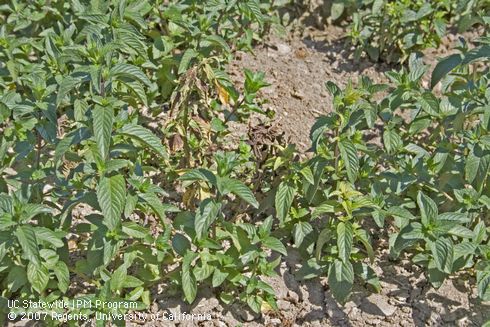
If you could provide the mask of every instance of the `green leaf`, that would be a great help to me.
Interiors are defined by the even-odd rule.
[[[449,56],[438,62],[432,73],[431,80],[431,88],[434,88],[437,83],[450,72],[460,64],[463,60],[461,54],[453,54]]]
[[[149,230],[146,228],[132,221],[127,221],[129,222],[124,222],[122,225],[122,232],[129,236],[133,238],[139,239],[143,239],[148,236],[150,236]]]
[[[428,277],[429,281],[434,288],[438,288],[441,287],[448,274],[443,272],[433,265],[435,265],[436,264],[432,261],[429,262],[428,271]]]
[[[135,81],[133,82],[121,81],[127,87],[135,93],[144,106],[148,107],[148,101],[144,86],[140,83]]]
[[[215,175],[210,171],[206,169],[202,168],[196,168],[198,169],[193,169],[187,172],[179,178],[179,180],[184,181],[188,181],[192,182],[197,181],[205,181],[209,183],[210,185],[217,186],[217,180]]]
[[[313,209],[312,218],[316,218],[323,214],[328,213],[335,213],[335,208],[338,203],[337,201],[331,200],[326,200],[326,201],[322,203],[318,206]]]
[[[296,192],[296,188],[290,183],[284,181],[279,184],[279,186],[275,196],[275,207],[277,216],[280,222],[283,223],[288,215],[291,206]]]
[[[217,35],[207,35],[203,40],[203,44],[207,43],[210,44],[217,46],[223,50],[228,53],[232,51],[231,50],[229,46],[223,38]]]
[[[350,183],[355,183],[358,176],[359,166],[359,159],[355,145],[351,141],[347,139],[342,139],[344,140],[339,141],[338,146],[339,146],[340,154],[345,166]]]
[[[225,178],[226,181],[224,181],[225,184],[227,189],[232,193],[236,195],[251,205],[255,208],[259,208],[259,204],[255,198],[253,193],[245,184],[238,180],[229,178]]]
[[[378,293],[380,292],[382,288],[378,277],[373,269],[365,263],[357,262],[354,266],[354,270],[355,274],[359,276],[368,284],[373,287],[374,291]]]
[[[121,216],[124,209],[126,196],[126,181],[122,175],[115,175],[110,177],[102,177],[97,188],[97,198],[104,217],[104,221],[107,227],[111,230],[117,229],[121,222]]]
[[[332,20],[336,20],[340,18],[342,15],[344,11],[345,7],[344,1],[340,0],[334,0],[331,7],[331,16]]]
[[[488,271],[477,271],[477,286],[478,294],[479,298],[483,300],[484,301],[490,301],[490,271],[486,270]]]
[[[482,59],[490,58],[490,44],[485,44],[478,47],[472,49],[466,53],[462,62],[463,66],[471,63],[474,61]]]
[[[315,182],[312,170],[311,169],[309,166],[304,166],[306,167],[302,168],[300,172],[303,176],[307,182],[313,185],[315,184]]]
[[[66,293],[69,287],[70,283],[70,279],[69,270],[66,264],[62,261],[58,261],[54,269],[54,273],[58,281],[58,286],[59,290],[63,293]]]
[[[126,77],[141,82],[146,85],[151,87],[151,82],[145,74],[137,67],[133,65],[125,63],[118,63],[112,67],[109,73],[111,77]]]
[[[97,146],[100,154],[102,158],[107,159],[109,151],[111,141],[112,129],[114,118],[114,109],[111,107],[104,107],[96,104],[92,112],[93,118],[93,126],[94,134]]]
[[[334,297],[337,301],[341,303],[345,303],[351,291],[353,285],[354,277],[354,273],[352,265],[349,261],[342,261],[337,259],[330,265],[328,273],[328,284],[331,291]]]
[[[155,193],[151,193],[150,192],[146,193],[139,193],[139,197],[145,201],[151,208],[156,215],[163,221],[164,220],[166,216],[166,212],[177,212],[178,210],[173,206],[169,204],[162,204],[161,198]]]
[[[453,242],[449,239],[444,238],[440,238],[431,244],[431,250],[434,260],[437,269],[448,274],[452,272],[454,253]]]
[[[470,221],[472,221],[471,220],[466,213],[461,213],[447,212],[439,215],[437,218],[438,221],[457,222],[462,223],[466,223]]]
[[[220,269],[216,268],[215,268],[213,273],[212,280],[212,287],[214,288],[218,287],[225,281],[229,274],[230,273],[224,272],[223,273]]]
[[[15,234],[17,238],[25,256],[35,267],[40,267],[40,257],[37,240],[34,228],[29,225],[23,225],[25,226],[20,226],[16,229]]]
[[[465,174],[466,180],[470,183],[475,187],[477,191],[481,191],[482,186],[483,187],[488,175],[490,168],[490,154],[488,151],[484,151],[479,145],[475,145],[475,146],[468,156],[466,161],[465,170]]]
[[[300,221],[294,225],[293,232],[294,243],[296,247],[300,247],[305,237],[313,231],[313,228],[310,223],[301,221]]]
[[[172,246],[175,252],[182,256],[186,255],[187,250],[191,250],[191,244],[189,240],[183,234],[177,233],[176,233],[172,239]]]
[[[473,231],[463,226],[457,225],[456,225],[448,231],[448,234],[460,237],[469,239],[474,237],[474,235]]]
[[[197,284],[196,279],[192,271],[191,265],[194,259],[198,256],[197,253],[192,252],[188,251],[184,257],[182,263],[182,276],[181,278],[182,288],[184,292],[185,299],[191,304],[194,301],[197,294]]]
[[[60,248],[64,246],[64,244],[62,240],[55,232],[47,228],[43,227],[35,227],[35,232],[37,240],[39,241],[41,240],[49,243],[58,248]]]
[[[126,280],[127,274],[127,268],[124,264],[120,266],[112,273],[112,275],[110,279],[110,289],[113,291],[119,291],[122,289],[125,278]]]
[[[208,234],[210,228],[212,224],[216,219],[221,209],[221,204],[216,202],[211,199],[205,199],[200,205],[195,217],[195,225],[196,235],[198,239],[201,239]]]
[[[436,97],[435,95],[430,92],[426,92],[422,94],[422,96],[418,98],[422,108],[425,112],[431,116],[436,117],[440,116],[439,101]]]
[[[24,267],[16,266],[15,266],[10,269],[6,278],[7,289],[11,291],[11,292],[15,292],[26,284],[28,280],[27,281],[27,276],[26,271]]]
[[[372,247],[369,235],[367,231],[362,229],[356,229],[355,234],[356,238],[361,241],[365,248],[371,263],[372,265],[374,262],[374,251]]]
[[[191,60],[196,57],[198,56],[198,54],[194,49],[190,48],[184,52],[184,53],[181,59],[178,70],[178,74],[180,75],[185,72],[189,68]]]
[[[133,124],[126,124],[120,131],[121,134],[131,137],[144,144],[154,151],[164,159],[168,159],[168,154],[166,150],[162,144],[161,140],[148,129],[142,126]]]
[[[381,13],[381,11],[384,7],[386,5],[384,0],[375,0],[373,3],[372,9],[372,13],[375,15],[377,15]]]
[[[340,222],[337,226],[337,245],[339,253],[339,258],[345,262],[349,261],[352,249],[353,239],[353,230],[352,225],[348,222]]]
[[[317,240],[316,245],[316,249],[315,256],[318,262],[321,258],[322,250],[324,245],[328,243],[331,239],[332,233],[331,229],[329,227],[325,227],[320,233]]]
[[[257,295],[250,295],[248,296],[247,297],[247,303],[250,308],[256,313],[260,313],[261,308],[262,304],[263,301],[261,297]]]
[[[383,142],[388,153],[391,154],[395,153],[402,147],[403,143],[403,142],[400,136],[395,130],[390,128],[391,129],[386,129],[383,133]]]
[[[56,101],[56,105],[59,106],[62,101],[67,94],[79,84],[82,83],[80,79],[69,76],[66,76],[62,81],[59,88],[57,95]]]
[[[42,293],[46,288],[48,284],[49,280],[49,272],[47,268],[43,265],[37,265],[33,263],[29,263],[27,269],[27,278],[30,283],[33,289],[39,293]]]
[[[268,248],[281,254],[285,256],[287,256],[287,251],[283,243],[278,239],[274,237],[270,236],[269,236],[262,240],[262,244]]]
[[[421,220],[423,225],[426,226],[430,225],[433,222],[437,219],[438,215],[438,209],[436,203],[422,192],[419,192],[417,198],[417,203],[419,207],[421,214]]]
[[[247,7],[252,14],[253,17],[255,18],[256,22],[262,25],[264,20],[264,17],[262,13],[260,8],[260,4],[258,0],[249,0],[245,2],[242,2],[243,5]]]

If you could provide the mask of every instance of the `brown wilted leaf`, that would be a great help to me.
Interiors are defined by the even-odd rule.
[[[175,133],[170,139],[169,143],[170,151],[173,153],[177,152],[182,150],[184,145],[182,138],[179,134]]]
[[[196,189],[194,188],[188,188],[184,193],[183,195],[182,202],[184,206],[186,209],[190,209],[192,206],[193,201],[195,197],[196,191]]]

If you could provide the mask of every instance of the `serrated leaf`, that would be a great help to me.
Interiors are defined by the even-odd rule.
[[[483,300],[484,301],[490,301],[490,271],[477,271],[477,286],[478,294],[479,298]]]
[[[148,129],[142,126],[133,124],[126,124],[120,131],[121,134],[131,137],[144,144],[154,151],[164,159],[168,159],[168,155],[166,150],[162,144],[161,140]]]
[[[79,84],[82,83],[80,79],[69,76],[66,76],[62,81],[58,90],[56,101],[56,105],[59,106],[62,101],[67,94],[74,88]]]
[[[195,225],[196,235],[198,239],[201,239],[208,234],[210,228],[212,224],[216,219],[221,209],[221,204],[216,202],[211,199],[205,199],[200,205],[195,217]]]
[[[224,272],[223,273],[220,269],[216,268],[215,268],[213,273],[212,280],[212,287],[214,288],[218,287],[225,281],[229,274],[230,273]]]
[[[126,280],[127,274],[127,268],[124,264],[120,266],[112,273],[112,275],[110,279],[110,289],[113,291],[119,291],[122,289],[125,278]]]
[[[96,104],[92,112],[93,120],[93,129],[97,147],[102,158],[107,159],[109,152],[110,145],[111,141],[112,130],[114,118],[114,109],[111,107],[104,107]]]
[[[35,232],[37,240],[39,241],[41,240],[49,243],[58,248],[65,246],[61,238],[53,231],[47,228],[43,227],[35,227]]]
[[[352,225],[347,222],[340,222],[337,226],[337,245],[339,253],[339,258],[345,262],[349,261],[352,249],[353,239],[353,232]]]
[[[197,293],[197,284],[196,279],[192,271],[191,265],[194,259],[197,257],[197,253],[192,252],[188,251],[184,257],[182,263],[182,277],[181,281],[182,285],[181,284],[184,294],[186,301],[191,304],[195,300]]]
[[[37,265],[33,263],[29,263],[27,269],[27,278],[31,285],[33,289],[39,293],[42,293],[46,288],[49,281],[49,272],[47,268],[43,265]]]
[[[13,266],[9,271],[5,281],[7,287],[11,292],[15,292],[22,287],[28,282],[27,277],[26,269],[23,267],[17,266]]]
[[[206,169],[202,168],[196,168],[198,169],[193,169],[187,172],[179,178],[179,180],[184,181],[205,181],[214,186],[217,186],[217,180],[215,175],[210,171]]]
[[[111,68],[109,73],[111,77],[116,77],[120,76],[136,80],[150,87],[151,82],[145,74],[137,67],[133,65],[126,63],[118,63]]]
[[[431,80],[431,88],[434,88],[437,83],[450,72],[455,68],[462,62],[462,58],[461,54],[453,54],[438,62],[432,73]]]
[[[323,246],[329,242],[332,236],[332,232],[330,228],[326,226],[320,233],[317,240],[316,245],[316,249],[315,256],[317,261],[318,261],[322,258],[321,257]]]
[[[438,221],[443,221],[454,222],[465,223],[470,221],[471,220],[466,213],[465,213],[446,212],[439,215],[437,218]]]
[[[281,254],[285,256],[287,256],[287,251],[283,243],[278,239],[274,237],[270,236],[268,236],[262,240],[262,244],[268,248]]]
[[[426,226],[430,224],[436,220],[438,216],[438,209],[436,203],[422,192],[419,192],[417,198],[417,203],[419,207],[421,214],[421,220],[423,225]]]
[[[38,245],[36,236],[35,231],[33,227],[29,225],[23,225],[25,226],[20,226],[16,229],[15,234],[17,238],[25,256],[35,267],[40,267],[40,258]]]
[[[275,207],[277,216],[280,222],[283,223],[288,215],[288,214],[296,193],[296,188],[291,184],[285,181],[280,183],[275,196]]]
[[[294,225],[293,232],[294,243],[296,247],[300,247],[305,237],[313,231],[313,228],[310,223],[302,221],[300,221]]]
[[[357,153],[356,147],[351,141],[347,139],[343,139],[338,143],[339,151],[340,149],[340,154],[345,166],[348,178],[351,183],[355,183],[358,176],[359,170],[359,159]]]
[[[403,142],[399,134],[393,129],[386,129],[383,133],[383,142],[386,149],[389,154],[393,154],[394,153],[402,147],[403,143]]]
[[[473,231],[463,226],[457,225],[453,227],[448,231],[448,234],[460,237],[469,239],[474,237],[474,235]]]
[[[133,238],[139,239],[143,239],[146,237],[151,235],[148,229],[132,221],[127,221],[129,222],[124,222],[122,225],[122,232],[129,236]]]
[[[207,35],[202,41],[219,47],[223,50],[228,53],[232,51],[231,50],[229,46],[223,38],[217,35]]]
[[[466,160],[465,171],[465,179],[475,187],[477,191],[480,191],[483,186],[488,174],[490,170],[490,153],[481,149],[477,144],[474,149],[471,151]]]
[[[436,117],[440,116],[439,101],[435,95],[430,92],[426,92],[422,94],[422,96],[418,98],[422,108],[425,112],[431,116]]]
[[[375,263],[374,262],[374,251],[372,246],[371,243],[369,235],[367,231],[362,229],[356,229],[355,234],[356,238],[361,241],[361,242],[364,246],[368,255],[371,264]]]
[[[330,265],[328,273],[328,282],[329,288],[333,295],[336,300],[341,303],[345,303],[351,291],[353,285],[354,277],[354,273],[352,265],[349,261],[343,261],[337,259]]]
[[[431,250],[434,260],[437,269],[448,274],[452,272],[454,253],[453,243],[450,239],[444,238],[440,238],[431,244]]]
[[[232,193],[236,195],[257,209],[259,206],[259,204],[255,198],[255,197],[252,191],[245,184],[238,180],[229,178],[227,178],[222,182],[224,183],[226,188]]]
[[[178,70],[178,73],[179,75],[185,72],[189,68],[191,60],[196,57],[197,57],[198,53],[193,49],[189,48],[184,53],[181,58]]]
[[[97,200],[104,216],[104,221],[107,227],[111,230],[117,229],[121,222],[121,216],[125,207],[126,193],[126,181],[122,175],[115,175],[110,177],[102,177],[97,188]]]
[[[54,269],[54,272],[56,277],[58,281],[58,286],[59,290],[63,293],[66,293],[70,285],[70,279],[69,270],[66,264],[62,261],[58,261]]]

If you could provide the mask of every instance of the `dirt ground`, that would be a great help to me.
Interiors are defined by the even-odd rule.
[[[162,292],[152,309],[153,312],[176,312],[211,313],[212,320],[204,322],[165,322],[165,326],[348,326],[479,326],[490,319],[490,303],[480,303],[477,298],[474,279],[465,275],[446,280],[439,289],[432,288],[420,268],[412,264],[408,259],[397,262],[388,261],[387,246],[379,250],[374,268],[381,279],[382,291],[375,294],[360,284],[356,285],[349,301],[343,306],[339,306],[331,295],[326,278],[300,282],[294,276],[302,261],[299,253],[291,248],[279,269],[279,276],[267,280],[277,292],[279,313],[267,312],[261,315],[254,314],[241,305],[222,306],[211,289],[202,290],[192,306],[182,302],[180,294],[169,296]],[[266,80],[272,85],[263,90],[261,97],[267,100],[266,107],[276,112],[274,122],[302,152],[309,149],[309,131],[316,118],[332,110],[331,98],[323,84],[330,80],[343,87],[351,80],[355,83],[360,76],[367,76],[377,83],[388,82],[383,73],[389,70],[399,68],[382,63],[373,63],[365,60],[355,63],[352,59],[352,50],[345,47],[342,28],[331,26],[326,31],[306,30],[300,35],[291,33],[287,38],[271,37],[264,45],[256,47],[253,54],[239,52],[236,58],[229,66],[229,73],[238,84],[243,83],[242,72],[244,68],[266,72]],[[446,56],[456,40],[456,36],[448,36],[439,49],[430,49],[425,52],[424,62],[433,66],[437,63],[437,59]],[[475,40],[477,33],[464,35],[470,41]]]

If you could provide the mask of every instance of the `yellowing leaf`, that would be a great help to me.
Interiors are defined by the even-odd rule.
[[[264,314],[272,312],[273,310],[272,306],[266,301],[262,301],[261,308],[261,312]]]
[[[188,188],[183,195],[183,197],[182,201],[184,205],[186,208],[190,208],[192,204],[192,202],[194,198],[196,193],[196,189],[194,188]]]
[[[212,194],[211,194],[209,189],[201,187],[200,186],[199,192],[199,196],[201,201],[202,201],[211,197]]]
[[[216,91],[218,95],[220,102],[224,105],[229,105],[230,101],[230,96],[226,89],[221,86],[217,81],[215,81]]]

